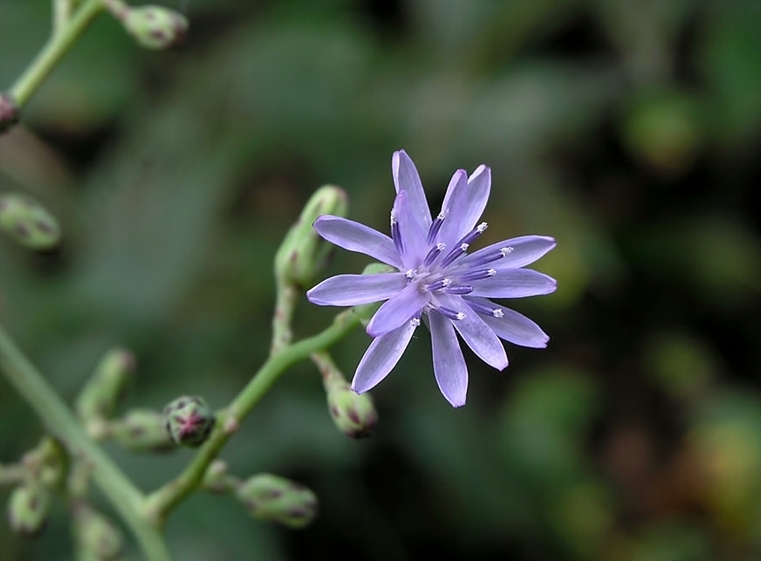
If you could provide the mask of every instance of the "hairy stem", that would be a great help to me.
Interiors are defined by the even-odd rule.
[[[225,410],[221,411],[213,433],[184,471],[175,479],[149,496],[146,502],[145,514],[159,526],[163,524],[168,513],[193,491],[198,487],[209,464],[213,461],[240,423],[286,370],[295,363],[309,357],[314,353],[328,348],[345,336],[360,323],[360,319],[353,310],[348,310],[336,316],[331,326],[318,334],[286,347],[268,359],[248,384]]]
[[[19,109],[25,105],[33,94],[52,71],[61,59],[70,49],[83,32],[103,8],[101,0],[86,0],[79,9],[64,22],[61,22],[41,51],[10,89],[9,93],[15,104]]]
[[[10,382],[35,411],[52,435],[56,436],[65,447],[72,459],[86,463],[91,468],[93,479],[132,531],[140,544],[148,561],[170,561],[171,557],[160,533],[143,518],[140,511],[143,495],[101,448],[88,437],[73,414],[48,382],[22,353],[0,326],[0,368]]]

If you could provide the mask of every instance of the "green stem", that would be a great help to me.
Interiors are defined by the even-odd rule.
[[[19,109],[25,105],[34,93],[76,41],[82,33],[103,8],[101,0],[87,0],[58,31],[53,33],[41,51],[11,88],[9,93],[15,104]]]
[[[143,550],[148,561],[170,561],[171,557],[160,533],[143,518],[140,511],[143,495],[103,450],[87,436],[75,417],[48,382],[21,352],[0,326],[0,369],[21,395],[31,406],[50,432],[62,442],[73,459],[85,462],[91,467],[93,478],[115,509],[134,533]]]
[[[150,495],[146,501],[146,515],[159,526],[163,524],[167,514],[187,496],[198,487],[208,466],[212,462],[243,420],[285,371],[293,364],[329,347],[341,339],[360,323],[360,319],[353,310],[348,310],[336,316],[332,325],[320,333],[289,346],[269,358],[247,385],[225,410],[220,412],[217,424],[209,439],[179,477]]]
[[[275,308],[272,325],[273,329],[273,334],[270,354],[274,355],[279,353],[291,343],[292,339],[292,334],[291,323],[295,309],[299,294],[295,286],[287,280],[279,278],[277,280],[277,292]]]

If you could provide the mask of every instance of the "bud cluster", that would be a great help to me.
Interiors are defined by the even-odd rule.
[[[0,467],[0,482],[16,485],[9,498],[7,516],[10,527],[16,533],[29,537],[36,537],[44,530],[51,506],[52,487],[59,484],[64,472],[62,456],[63,452],[59,443],[50,438],[44,438],[36,448],[25,454],[19,465],[14,466]]]
[[[357,439],[370,436],[377,424],[377,414],[369,394],[358,394],[353,391],[341,372],[334,363],[328,354],[323,352],[314,354],[312,358],[319,368],[322,375],[324,388],[326,392],[329,412],[337,428],[347,436]]]
[[[275,522],[291,528],[303,528],[312,522],[317,513],[318,500],[313,492],[302,485],[281,477],[266,473],[251,477],[240,484],[235,491],[235,496],[246,508],[251,516],[260,519]]]
[[[173,401],[165,407],[164,413],[166,420],[166,429],[175,443],[182,446],[197,447],[207,440],[211,433],[216,421],[215,415],[203,399],[197,396],[183,396]]]
[[[124,549],[124,539],[120,530],[108,517],[94,509],[91,505],[83,501],[79,501],[72,506],[74,535],[80,552],[88,559],[93,559],[99,561],[115,561],[122,553]]]
[[[275,271],[277,278],[301,286],[309,285],[315,273],[323,267],[331,246],[322,242],[319,236],[313,227],[314,221],[320,216],[326,214],[345,216],[348,210],[348,198],[344,190],[336,186],[326,185],[317,190],[308,201],[301,213],[299,218],[289,231],[281,245],[275,257]]]
[[[60,229],[56,221],[42,206],[29,196],[15,193],[0,195],[0,229],[21,244],[33,250],[39,251],[52,249],[59,244],[61,237]]]

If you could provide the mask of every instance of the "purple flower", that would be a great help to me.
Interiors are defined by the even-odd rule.
[[[433,221],[419,175],[410,157],[403,150],[394,153],[392,160],[393,177],[397,193],[391,214],[391,238],[357,222],[329,215],[319,217],[313,226],[323,238],[345,249],[362,253],[398,269],[398,273],[367,275],[340,275],[327,279],[307,292],[308,299],[317,305],[352,306],[384,301],[367,326],[367,331],[374,339],[358,366],[351,387],[358,393],[366,392],[382,381],[399,361],[422,317],[426,317],[431,334],[435,378],[444,397],[455,407],[465,404],[468,380],[467,368],[456,334],[486,363],[501,371],[509,364],[500,338],[524,347],[544,348],[549,338],[537,324],[521,314],[492,302],[491,298],[516,298],[548,294],[556,290],[556,281],[547,275],[523,267],[534,262],[556,246],[553,237],[527,236],[502,241],[469,254],[470,245],[488,228],[486,223],[478,223],[488,200],[491,186],[491,170],[481,164],[469,177],[464,170],[456,171],[449,184],[440,213]]]

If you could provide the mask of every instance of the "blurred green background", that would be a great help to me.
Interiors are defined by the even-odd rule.
[[[435,209],[454,169],[491,165],[494,181],[483,244],[523,234],[553,235],[559,247],[536,266],[559,280],[557,294],[514,302],[514,308],[536,320],[552,338],[546,351],[507,347],[512,366],[498,374],[467,353],[471,376],[468,405],[456,411],[439,394],[433,379],[427,331],[421,330],[397,369],[373,393],[381,417],[378,432],[368,440],[350,441],[332,426],[317,370],[307,362],[292,370],[252,414],[222,454],[239,476],[268,470],[310,485],[321,498],[321,516],[311,528],[296,533],[250,519],[241,506],[226,498],[197,494],[174,513],[166,531],[177,560],[480,560],[743,561],[761,557],[761,305],[761,3],[747,0],[169,0],[164,4],[188,15],[192,30],[184,49],[166,53],[143,52],[109,16],[98,19],[24,111],[24,125],[0,139],[0,190],[30,192],[61,220],[65,245],[53,254],[34,255],[0,238],[0,318],[67,400],[73,397],[105,350],[119,343],[136,351],[139,375],[123,407],[160,407],[181,393],[200,394],[215,408],[231,399],[267,356],[274,291],[271,263],[279,241],[314,188],[327,182],[342,185],[351,195],[351,217],[385,231],[392,199],[391,153],[404,147],[415,160]],[[50,4],[43,0],[0,0],[0,87],[8,87],[46,39]],[[0,461],[10,462],[36,443],[42,429],[29,409],[0,377]],[[71,560],[66,512],[59,504],[45,534],[34,542],[19,539],[0,523],[0,560]],[[108,450],[145,491],[177,474],[193,452],[138,457],[109,444]],[[335,358],[349,376],[370,341],[360,330],[337,346]],[[314,334],[334,313],[302,302],[297,318],[298,335]],[[324,275],[360,271],[368,259],[339,251]]]

